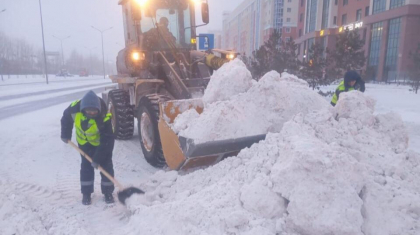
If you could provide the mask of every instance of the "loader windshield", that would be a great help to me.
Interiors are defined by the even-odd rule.
[[[162,50],[163,49],[168,49],[172,46],[179,48],[191,48],[191,38],[192,34],[191,21],[191,10],[189,1],[176,0],[174,1],[155,1],[148,6],[141,9],[142,17],[140,27],[141,33],[146,44],[152,49]]]

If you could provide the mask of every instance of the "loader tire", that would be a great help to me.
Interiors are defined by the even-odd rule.
[[[150,94],[152,95],[147,95],[140,100],[137,111],[138,129],[139,137],[142,150],[145,158],[147,162],[153,166],[158,168],[162,168],[167,165],[163,153],[159,131],[158,127],[159,113],[159,102],[164,101],[169,99],[168,97],[157,94]]]
[[[134,126],[134,117],[133,106],[130,105],[130,98],[128,92],[119,89],[109,91],[108,100],[108,111],[112,113],[112,124],[114,132],[116,139],[123,140],[127,140],[133,138]]]

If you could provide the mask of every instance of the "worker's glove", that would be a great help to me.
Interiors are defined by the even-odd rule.
[[[67,144],[69,141],[69,139],[63,138],[61,138],[62,141]]]
[[[98,163],[94,162],[92,162],[91,165],[93,168],[98,169],[99,165]]]

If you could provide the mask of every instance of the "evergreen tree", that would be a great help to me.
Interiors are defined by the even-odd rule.
[[[364,54],[365,53],[363,49],[365,43],[360,37],[358,31],[354,30],[350,31],[347,28],[343,33],[337,36],[337,40],[335,50],[328,52],[329,62],[329,66],[328,70],[330,76],[340,77],[344,75],[345,72],[349,70],[361,70],[364,66],[366,62],[366,58]]]
[[[325,76],[325,70],[327,66],[326,60],[323,54],[324,50],[322,45],[315,43],[308,51],[308,57],[306,61],[302,63],[302,68],[300,72],[301,78],[307,81],[309,85],[313,90],[320,85],[324,85],[328,83]]]
[[[253,58],[251,62],[252,72],[254,79],[258,80],[266,73],[270,70],[270,63],[269,54],[267,51],[266,47],[262,46],[259,49],[253,52]]]
[[[418,47],[415,51],[410,53],[410,58],[412,59],[413,65],[411,69],[410,70],[410,78],[412,82],[411,84],[413,91],[417,94],[420,87],[420,44],[419,42]]]
[[[282,72],[286,70],[290,73],[295,73],[298,71],[299,67],[299,61],[297,58],[296,49],[297,51],[297,46],[292,38],[290,41],[286,42],[282,42],[280,50],[278,54],[276,55],[275,60],[275,65],[277,69],[275,69],[279,72]]]
[[[270,35],[270,38],[257,50],[253,52],[253,58],[251,64],[252,69],[254,78],[259,79],[266,73],[272,70],[277,70],[275,71],[282,72],[278,66],[277,67],[276,58],[279,57],[281,45],[281,33],[276,30]]]

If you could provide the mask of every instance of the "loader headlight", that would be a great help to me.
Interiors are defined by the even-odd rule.
[[[235,54],[228,54],[227,57],[227,59],[231,60],[235,59]]]
[[[131,53],[131,60],[136,63],[137,62],[138,62],[142,61],[146,59],[145,53],[144,52],[134,51],[132,52]]]

